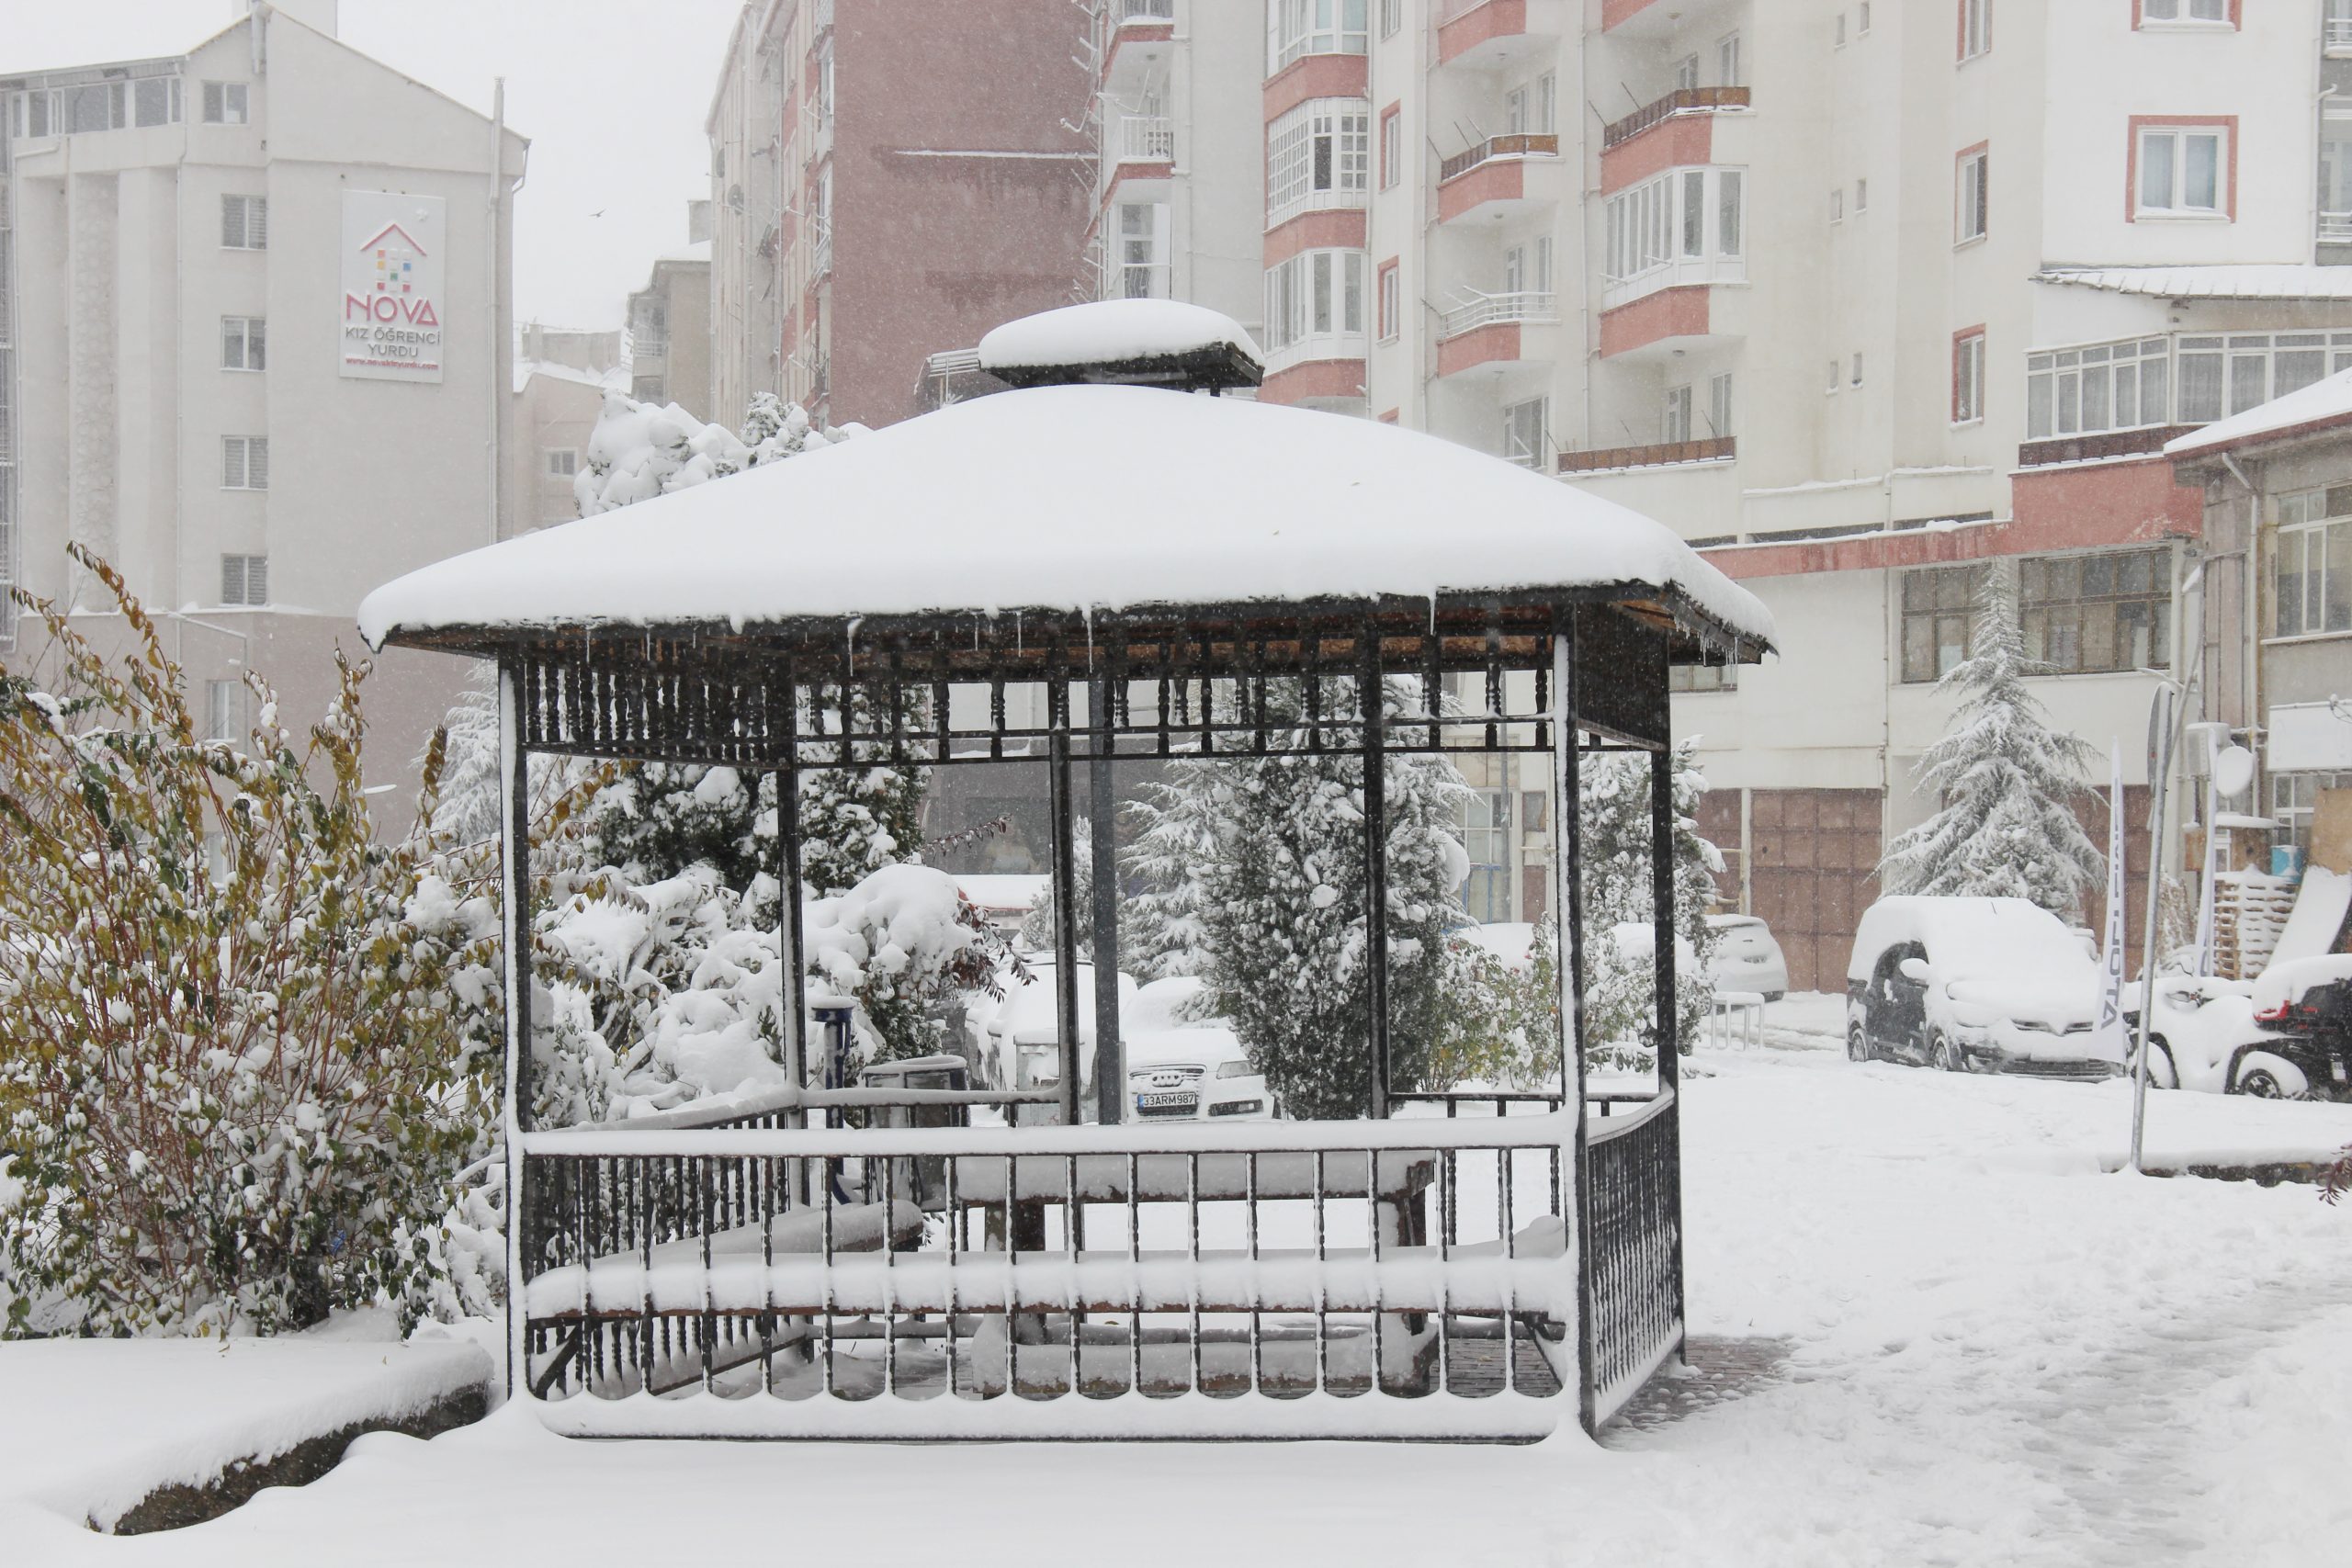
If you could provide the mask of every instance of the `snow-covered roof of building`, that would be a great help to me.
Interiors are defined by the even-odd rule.
[[[1114,299],[1057,308],[1007,322],[989,332],[978,344],[979,366],[991,372],[1035,367],[1114,363],[1186,355],[1204,350],[1231,349],[1263,369],[1263,357],[1246,332],[1229,317],[1201,306],[1170,299]]]
[[[2352,423],[2352,371],[2344,371],[2169,441],[2164,450],[2168,457],[2182,457],[2234,447],[2310,428]]]
[[[2244,264],[2236,265],[2167,266],[2064,266],[2045,268],[2033,276],[2036,282],[2083,287],[2112,292],[2168,299],[2352,300],[2352,268],[2299,264]]]
[[[676,263],[680,264],[708,263],[712,258],[712,241],[705,239],[663,252],[655,258],[657,263]]]
[[[1628,591],[1761,652],[1775,635],[1764,605],[1652,519],[1531,471],[1433,436],[1384,423],[1250,400],[1119,386],[1052,386],[971,400],[827,448],[438,562],[375,590],[359,607],[359,629],[374,648],[399,639],[461,646],[469,634],[575,626],[731,626],[869,615],[1036,612],[1077,615],[1122,610],[1553,591]]]
[[[518,393],[524,390],[534,375],[606,390],[628,391],[630,384],[627,368],[617,367],[600,371],[544,360],[517,358],[514,362],[514,389]]]

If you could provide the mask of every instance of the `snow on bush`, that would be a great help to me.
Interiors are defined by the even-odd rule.
[[[741,436],[721,424],[698,421],[674,403],[658,408],[610,391],[585,450],[586,463],[574,480],[575,499],[583,518],[727,476],[761,464],[833,445],[847,436],[848,431],[819,429],[800,405],[781,403],[773,394],[760,393],[752,403]]]
[[[1879,868],[1887,893],[2028,898],[2069,923],[2079,920],[2085,892],[2105,877],[2105,859],[2080,826],[2072,806],[2083,794],[2093,756],[2084,740],[2052,729],[2024,682],[2051,667],[2028,658],[2019,619],[2015,562],[1996,562],[1989,568],[1970,644],[1970,656],[1942,677],[1937,691],[1961,697],[1949,730],[1924,753],[1915,773],[1923,793],[1944,802],[1939,812],[1890,844]]]
[[[1026,984],[1027,972],[1002,935],[961,895],[952,875],[919,864],[902,864],[877,869],[844,893],[811,903],[804,938],[811,979],[818,987],[856,998],[858,1032],[868,1061],[937,1054],[946,1043],[944,1019],[948,1005],[976,997],[1001,999],[1003,977]]]

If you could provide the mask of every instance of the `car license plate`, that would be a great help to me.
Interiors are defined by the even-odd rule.
[[[1187,1092],[1147,1092],[1136,1095],[1137,1109],[1141,1111],[1196,1110],[1199,1102],[1197,1094]]]

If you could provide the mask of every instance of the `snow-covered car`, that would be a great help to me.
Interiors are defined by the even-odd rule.
[[[1849,1057],[1907,1061],[1953,1071],[1989,1070],[2061,1077],[2102,1078],[2121,1072],[2121,1064],[2100,1058],[2093,1043],[2100,971],[2063,922],[2024,899],[1900,896],[1879,899],[1862,916],[1848,970]]]
[[[1758,916],[1740,914],[1718,914],[1705,918],[1716,939],[1709,974],[1717,991],[1761,993],[1769,1002],[1780,1000],[1789,989],[1786,959],[1767,923]]]
[[[2256,1019],[2251,983],[2213,976],[2165,975],[2156,979],[2149,1032],[2149,1083],[2154,1087],[2211,1093],[2248,1093],[2276,1096],[2285,1064],[2278,1056],[2278,1032]],[[2125,1015],[2133,1052],[2137,1053],[2142,990],[2136,982],[2124,987]]]
[[[2335,1099],[2352,1099],[2352,954],[2327,954],[2272,964],[2253,985],[2250,999],[2255,1021],[2274,1031],[2276,1061],[2239,1067],[2241,1092],[2284,1099],[2307,1094]]]
[[[1277,1103],[1263,1077],[1252,1066],[1236,1033],[1220,1020],[1195,1017],[1202,982],[1195,977],[1171,977],[1139,987],[1131,1006],[1123,1001],[1122,1035],[1129,1079],[1129,1111],[1138,1120],[1217,1119],[1272,1120],[1277,1112]]]

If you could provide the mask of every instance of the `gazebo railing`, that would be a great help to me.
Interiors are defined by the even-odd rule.
[[[1558,1424],[1557,1396],[1576,1392],[1577,1264],[1569,1248],[1573,1121],[1552,1113],[1373,1122],[799,1131],[758,1127],[602,1127],[526,1134],[519,1377],[560,1429],[789,1436],[1079,1436],[1103,1429],[1087,1407],[1151,1400],[1150,1435],[1536,1436]],[[1236,1401],[1291,1413],[1238,1415]]]
[[[1602,1122],[1588,1136],[1589,1260],[1595,1422],[1608,1421],[1684,1341],[1679,1199],[1679,1097],[1669,1089],[1635,1114]]]

